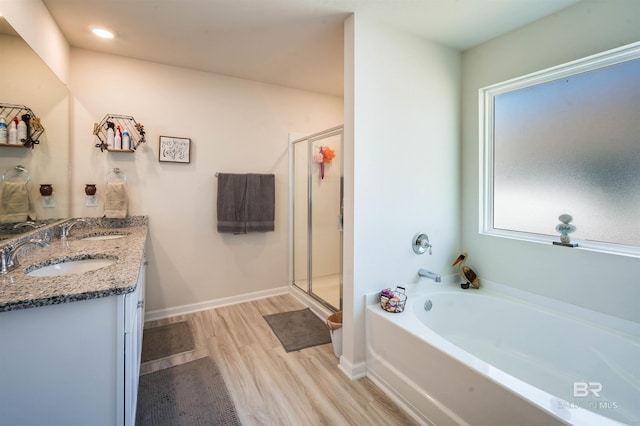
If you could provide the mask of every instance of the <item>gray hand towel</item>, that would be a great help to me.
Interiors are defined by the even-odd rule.
[[[218,173],[217,210],[217,230],[221,233],[246,233],[246,226],[243,214],[247,178],[246,174],[238,174]]]
[[[275,176],[272,174],[247,174],[247,182],[245,208],[245,212],[246,228],[247,232],[263,232],[274,231],[275,193]]]
[[[221,233],[233,233],[238,234],[250,232],[261,232],[274,231],[275,193],[275,176],[271,174],[236,174],[218,173],[217,213],[217,230]]]

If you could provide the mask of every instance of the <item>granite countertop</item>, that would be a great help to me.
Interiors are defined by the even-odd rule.
[[[89,224],[78,223],[71,229],[70,237],[65,240],[59,238],[59,225],[54,225],[49,229],[36,231],[20,239],[40,238],[50,243],[48,247],[41,247],[34,245],[24,246],[18,253],[19,267],[5,275],[0,275],[0,312],[9,311],[124,294],[135,290],[140,267],[145,255],[145,246],[148,230],[148,221],[146,217],[135,217],[127,220],[88,219]],[[25,272],[63,260],[93,258],[118,258],[114,264],[92,271],[64,276],[38,277],[27,276]],[[106,234],[126,234],[122,238],[99,240],[84,240],[85,237]]]

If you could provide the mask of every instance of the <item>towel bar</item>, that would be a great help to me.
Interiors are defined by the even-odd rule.
[[[126,183],[127,182],[127,178],[125,173],[119,168],[115,168],[111,170],[105,175],[105,181],[106,183],[113,182],[122,182]]]
[[[17,181],[16,177],[17,178],[22,178],[26,182],[30,182],[30,177],[29,173],[26,168],[21,165],[16,166],[8,169],[3,173],[2,178],[2,182],[9,181]]]

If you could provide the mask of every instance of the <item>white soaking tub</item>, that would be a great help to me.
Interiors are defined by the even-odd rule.
[[[370,296],[367,311],[367,375],[409,408],[417,419],[440,426],[449,424],[490,425],[552,425],[556,424],[593,425],[640,424],[640,324],[624,320],[485,281],[480,289],[461,290],[456,284],[427,282],[408,286],[408,303],[403,313],[388,313],[381,309],[374,296]],[[432,306],[425,311],[425,303]]]

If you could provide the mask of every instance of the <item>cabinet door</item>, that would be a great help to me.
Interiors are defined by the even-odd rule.
[[[141,354],[142,346],[142,336],[144,312],[144,298],[147,260],[143,260],[139,273],[136,289],[134,292],[125,295],[125,324],[124,345],[125,349],[124,354],[124,382],[125,386],[124,393],[125,419],[125,426],[133,426],[135,423]]]
[[[111,426],[121,424],[121,417],[117,418],[117,402],[118,385],[115,373],[117,369],[117,336],[123,336],[117,328],[117,315],[122,315],[121,297],[114,296],[0,313],[0,425],[13,425]]]

